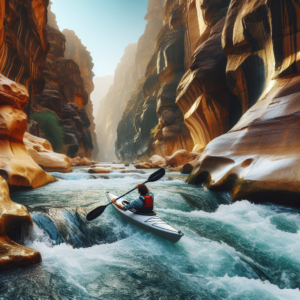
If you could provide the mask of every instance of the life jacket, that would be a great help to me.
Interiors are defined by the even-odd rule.
[[[151,213],[153,210],[153,203],[154,203],[153,199],[151,195],[148,195],[144,196],[139,196],[142,197],[144,201],[144,205],[142,209],[141,207],[138,211],[144,213]]]

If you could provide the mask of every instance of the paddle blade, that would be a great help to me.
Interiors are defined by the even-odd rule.
[[[93,220],[102,214],[107,206],[105,205],[106,206],[102,206],[98,207],[87,214],[86,218],[88,221],[92,221]]]
[[[147,181],[148,182],[153,182],[158,180],[162,178],[165,174],[165,170],[166,169],[162,168],[160,169],[154,173],[150,175],[150,176]]]

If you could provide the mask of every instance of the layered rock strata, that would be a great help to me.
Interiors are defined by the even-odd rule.
[[[299,108],[298,101],[300,94],[299,84],[300,78],[298,73],[299,67],[298,46],[300,7],[295,1],[238,1],[232,0],[226,18],[222,39],[223,48],[228,60],[226,70],[228,88],[238,97],[245,113],[238,123],[228,133],[213,140],[206,148],[200,158],[189,179],[189,183],[197,183],[206,182],[211,189],[232,189],[232,199],[248,199],[256,201],[269,201],[300,206],[299,197],[299,166],[300,168],[298,139],[299,123]]]
[[[84,87],[88,95],[88,102],[86,106],[86,112],[90,122],[89,130],[90,130],[93,145],[92,156],[93,158],[97,158],[98,154],[98,148],[97,139],[95,131],[95,125],[93,111],[93,104],[90,96],[94,89],[93,77],[95,76],[92,70],[94,65],[92,61],[91,53],[87,49],[82,43],[73,30],[64,29],[62,32],[66,38],[64,58],[68,59],[72,59],[76,62],[80,69],[81,75],[83,81]]]
[[[127,104],[117,130],[116,153],[118,159],[125,161],[132,161],[137,159],[146,161],[155,152],[152,144],[155,140],[151,134],[151,130],[158,124],[156,113],[156,97],[143,97],[144,85],[146,81],[145,72],[155,48],[155,43],[156,37],[162,27],[163,9],[163,0],[150,0],[148,3],[148,11],[145,18],[148,21],[144,33],[138,41],[137,48],[133,70],[130,77],[133,81],[133,89],[130,96],[127,100]]]
[[[42,70],[42,73],[45,83],[43,90],[40,94],[33,96],[30,105],[30,113],[34,119],[35,114],[46,110],[54,114],[59,123],[58,129],[63,132],[63,146],[59,147],[55,150],[73,157],[78,156],[91,158],[94,147],[92,138],[93,134],[93,125],[90,119],[92,116],[91,112],[92,108],[89,97],[93,87],[92,80],[85,75],[86,84],[81,74],[81,70],[77,63],[72,59],[65,57],[65,50],[66,38],[59,30],[56,23],[54,15],[49,8],[49,20],[52,26],[46,25],[47,38],[50,47],[47,58]],[[90,71],[89,77],[93,75],[91,71],[92,64],[89,54],[87,54],[87,65],[83,67],[84,73]],[[48,138],[47,133],[39,136]],[[50,116],[49,123],[54,118]]]
[[[27,225],[32,225],[32,220],[29,214],[27,209],[23,206],[15,203],[10,199],[9,194],[9,189],[7,184],[5,180],[0,176],[0,271],[13,268],[20,267],[24,267],[43,261],[39,252],[33,249],[28,248],[18,244],[9,238],[10,231],[16,227]]]

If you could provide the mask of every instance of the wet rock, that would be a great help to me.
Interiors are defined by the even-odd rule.
[[[23,206],[15,203],[10,199],[8,186],[5,180],[0,176],[0,192],[1,190],[0,199],[0,271],[7,270],[7,269],[25,267],[38,263],[42,261],[41,254],[36,250],[22,246],[11,240],[8,236],[10,230],[19,226],[26,225],[32,225],[32,220],[29,214],[27,209]]]
[[[95,167],[90,169],[89,169],[88,173],[110,173],[110,170],[107,168],[101,167],[103,168],[99,167]]]
[[[149,163],[137,163],[139,164],[135,164],[134,167],[137,169],[148,169],[152,168],[152,165]]]
[[[111,167],[111,170],[120,170],[125,169],[125,167]]]
[[[72,165],[75,166],[90,165],[92,165],[92,161],[86,157],[82,158],[81,159],[78,155],[78,157],[71,159]],[[97,166],[95,165],[91,166],[93,167]]]
[[[170,171],[181,172],[183,167],[184,166],[178,166],[176,167],[170,167],[169,169]]]
[[[130,166],[129,162],[128,164],[127,162],[125,165],[126,168],[126,166]]]
[[[198,159],[196,159],[182,166],[181,173],[184,174],[190,174],[195,166],[197,165]]]

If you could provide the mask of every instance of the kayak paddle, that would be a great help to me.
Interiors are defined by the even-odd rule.
[[[100,206],[96,208],[87,214],[86,218],[88,221],[92,221],[93,220],[102,214],[106,207],[112,204],[114,202],[110,202],[109,204],[102,206]],[[143,183],[144,184],[148,183],[149,182],[154,182],[162,178],[165,174],[165,169],[161,168],[149,176],[148,180]],[[118,197],[116,200],[117,200],[121,198],[135,190],[136,189],[137,189],[136,187],[131,190],[123,195]]]

